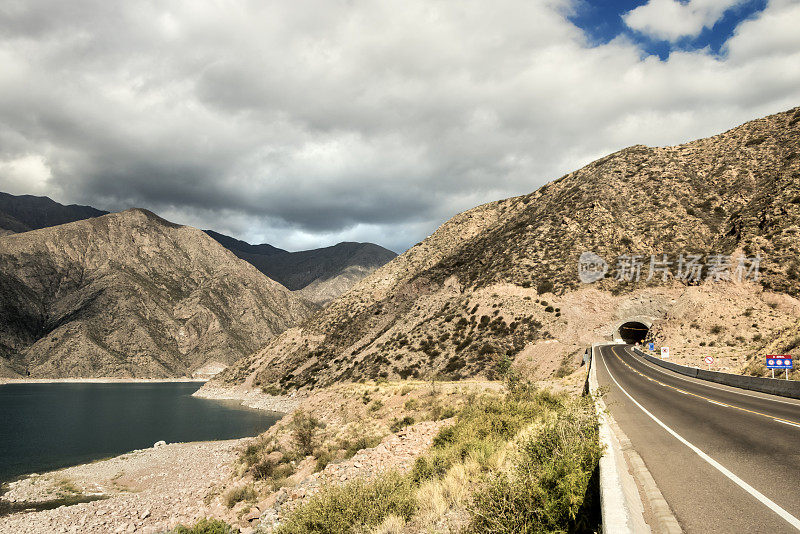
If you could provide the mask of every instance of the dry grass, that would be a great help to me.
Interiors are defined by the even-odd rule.
[[[474,400],[461,410],[455,423],[441,431],[428,452],[417,460],[412,471],[405,476],[394,472],[382,475],[370,482],[358,481],[339,486],[328,486],[292,512],[278,530],[282,534],[306,532],[361,532],[366,529],[376,532],[461,532],[471,528],[477,532],[495,531],[518,532],[517,526],[544,532],[596,526],[589,510],[594,494],[589,486],[599,457],[595,414],[591,402],[519,385],[503,396],[489,395]]]
[[[378,526],[372,530],[372,534],[400,534],[403,532],[406,522],[402,517],[395,515],[390,515]]]

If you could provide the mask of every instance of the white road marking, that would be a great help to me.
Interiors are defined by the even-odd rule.
[[[784,509],[751,486],[700,449],[684,438],[664,423],[645,408],[628,393],[619,383],[611,373],[603,356],[603,363],[609,376],[621,391],[638,407],[649,417],[670,434],[693,451],[705,461],[778,515],[786,521],[796,529],[800,531],[800,520],[792,515]]]
[[[800,428],[800,424],[790,422],[778,419],[774,419],[775,421],[792,426]]]
[[[635,353],[631,350],[625,347],[629,354],[649,368],[660,372],[665,375],[698,385],[704,386],[710,388],[759,399],[786,404],[794,406],[800,406],[800,401],[796,400],[786,400],[775,398],[772,396],[768,397],[744,392],[736,389],[731,389],[717,386],[701,379],[692,379],[673,372],[668,373],[665,369],[655,365]],[[734,388],[732,385],[730,388]]]
[[[708,400],[708,402],[721,406],[726,407],[730,407],[726,404],[711,400]]]

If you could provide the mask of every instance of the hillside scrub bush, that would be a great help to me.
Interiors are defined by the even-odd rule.
[[[292,433],[292,437],[299,452],[307,456],[312,454],[315,448],[317,432],[321,425],[317,419],[301,411],[299,411],[294,414],[290,424],[290,429]]]
[[[598,439],[598,426],[591,399],[582,399],[561,411],[555,419],[549,419],[532,435],[523,442],[513,467],[508,473],[498,472],[493,475],[488,487],[475,495],[471,527],[472,532],[521,533],[548,532],[592,532],[597,521],[598,493],[594,488],[597,468],[602,449]]]
[[[327,486],[291,513],[275,532],[283,534],[306,532],[347,533],[364,532],[390,523],[425,532],[450,509],[459,510],[470,517],[470,528],[476,532],[568,532],[597,530],[597,483],[594,477],[601,450],[597,437],[597,421],[591,399],[575,399],[521,382],[504,394],[470,395],[469,401],[455,415],[455,423],[441,430],[426,453],[417,459],[411,472],[405,475],[392,472],[368,481],[355,481],[342,486]]]
[[[255,501],[257,495],[252,486],[244,485],[232,489],[225,494],[225,501],[228,508],[232,508],[236,503],[243,501]]]
[[[178,526],[169,533],[171,534],[233,534],[238,531],[238,529],[234,530],[230,525],[220,520],[205,518],[198,521],[195,525],[188,527],[181,525]]]
[[[552,281],[548,280],[544,280],[539,283],[536,288],[537,294],[541,295],[546,293],[550,293],[554,290],[554,285]]]
[[[372,448],[378,445],[381,441],[383,437],[376,435],[363,435],[354,440],[343,443],[345,452],[344,457],[348,459],[355,455],[359,451],[365,449]]]
[[[396,516],[408,521],[418,508],[410,478],[391,472],[371,481],[358,480],[342,486],[326,486],[303,505],[295,509],[283,523],[275,530],[276,534],[305,534],[310,532],[329,533],[345,533],[356,532],[380,525],[388,516]]]
[[[546,406],[560,405],[563,401],[560,397],[553,397],[548,393],[535,391],[528,394],[517,396],[507,395],[503,397],[483,397],[468,405],[459,413],[455,424],[442,430],[434,440],[433,445],[428,454],[417,459],[410,474],[416,483],[433,477],[443,475],[451,466],[462,461],[468,457],[487,458],[501,445],[513,437],[519,431],[539,418]]]
[[[390,425],[390,430],[392,433],[396,433],[407,426],[415,424],[415,419],[411,416],[406,416],[401,419],[395,418],[392,421]]]

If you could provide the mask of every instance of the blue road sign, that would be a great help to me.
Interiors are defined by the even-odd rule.
[[[767,368],[772,369],[793,369],[793,363],[792,356],[788,355],[768,355],[766,358],[766,364]]]

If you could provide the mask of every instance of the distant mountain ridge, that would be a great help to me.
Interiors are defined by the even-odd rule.
[[[296,252],[291,252],[266,244],[253,245],[212,230],[203,231],[239,258],[252,264],[262,273],[314,303],[322,304],[338,296],[347,290],[355,283],[398,255],[394,252],[371,243],[344,242],[328,247]],[[26,195],[18,196],[0,192],[0,236],[40,229],[105,215],[109,213],[89,206],[73,205],[63,205],[49,198]]]
[[[267,244],[253,245],[207,229],[205,232],[239,257],[252,264],[264,274],[293,291],[298,291],[311,301],[323,303],[340,295],[356,282],[396,257],[396,253],[372,243],[343,242],[332,246],[303,251],[291,252]]]
[[[63,205],[47,197],[41,197],[29,195],[16,195],[0,192],[0,230],[3,234],[16,233],[39,229],[104,215],[110,213],[89,206],[75,205]]]

